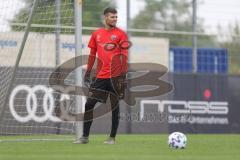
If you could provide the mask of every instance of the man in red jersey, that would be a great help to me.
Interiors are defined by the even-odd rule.
[[[89,97],[85,105],[84,121],[83,130],[83,136],[76,142],[83,144],[89,143],[89,138],[88,140],[91,125],[93,120],[93,110],[96,103],[99,102],[105,103],[108,96],[110,95],[111,106],[112,110],[112,123],[110,137],[103,143],[108,144],[116,144],[115,138],[117,130],[119,123],[119,100],[123,98],[125,94],[118,92],[120,87],[121,91],[122,86],[119,87],[119,80],[125,81],[127,70],[127,61],[128,53],[127,48],[123,45],[129,44],[128,39],[126,33],[117,27],[116,28],[117,18],[117,10],[113,8],[106,8],[104,11],[104,15],[105,27],[99,29],[92,33],[88,46],[90,49],[90,53],[88,61],[87,70],[84,78],[84,82],[86,85],[90,84]],[[96,58],[97,56],[97,62],[96,79],[91,83],[90,75]],[[105,91],[99,94],[95,91],[97,90]]]

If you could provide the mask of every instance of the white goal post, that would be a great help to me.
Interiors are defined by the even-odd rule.
[[[74,57],[82,54],[82,0],[57,0],[53,1],[43,0],[26,1],[27,2],[22,9],[18,9],[18,12],[14,11],[9,11],[8,7],[4,5],[0,6],[1,12],[12,13],[16,16],[8,21],[0,21],[0,41],[1,45],[0,56],[0,123],[0,136],[7,136],[11,135],[13,141],[19,141],[19,136],[23,141],[42,140],[58,140],[71,139],[75,135],[78,139],[82,133],[82,122],[66,122],[62,121],[55,115],[54,110],[56,103],[63,96],[67,96],[60,93],[56,93],[49,85],[49,77],[56,67],[65,61]],[[78,113],[83,111],[82,106],[85,100],[80,96],[73,96],[67,95],[71,102],[71,112]],[[82,85],[82,70],[80,68],[66,78],[66,83],[76,85]],[[16,9],[20,3],[15,0],[10,0],[8,5]],[[31,26],[35,22],[40,23],[35,26]],[[69,27],[61,29],[61,25]],[[71,54],[74,49],[75,54]],[[64,24],[60,23],[64,20]],[[64,15],[59,14],[64,13]]]

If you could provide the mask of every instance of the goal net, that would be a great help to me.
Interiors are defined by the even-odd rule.
[[[56,68],[76,56],[75,52],[79,46],[82,47],[82,54],[88,54],[89,50],[87,46],[90,37],[90,33],[102,24],[102,13],[104,9],[109,6],[115,6],[118,1],[108,0],[1,0],[0,5],[0,105],[0,142],[3,136],[14,138],[18,137],[42,139],[56,139],[57,135],[64,139],[72,138],[75,134],[81,132],[77,126],[76,122],[62,121],[58,118],[54,110],[59,102],[59,99],[66,98],[70,99],[70,113],[76,113],[80,110],[75,106],[83,106],[85,100],[79,101],[75,99],[80,96],[66,95],[57,92],[50,86],[49,79]],[[174,45],[181,46],[187,44],[191,44],[191,33],[173,32],[169,31],[141,29],[143,26],[138,29],[131,29],[131,41],[133,45],[129,59],[129,63],[154,63],[169,66],[173,61],[178,62],[174,57],[173,52],[169,51],[170,42]],[[75,3],[82,3],[82,25],[86,27],[77,27],[75,19]],[[129,132],[132,122],[128,119],[122,121],[118,131]],[[104,119],[97,121],[98,128],[97,133],[104,133],[107,127],[106,123],[111,122]],[[75,39],[76,35],[75,28],[81,28],[83,33],[82,40],[82,46],[76,44]],[[65,79],[65,84],[76,85],[75,72],[71,72]],[[144,114],[140,107],[141,99],[139,98],[135,108],[131,112],[137,115],[141,113],[140,119],[143,119]],[[130,111],[126,110],[121,111],[122,117],[128,117]],[[127,12],[119,13],[118,15],[122,22],[124,16]],[[182,62],[182,54],[179,61],[184,69],[186,65]],[[187,64],[191,65],[188,56],[186,56]],[[138,131],[143,132],[142,125],[138,125],[140,126]],[[34,2],[37,1],[35,9],[34,8]],[[168,76],[163,77],[168,81]],[[180,44],[175,42],[185,42]],[[165,126],[167,126],[167,121],[165,121]],[[94,125],[91,131],[94,131]],[[149,90],[153,89],[149,86]],[[103,118],[110,118],[106,116]]]
[[[84,100],[78,101],[75,95],[66,95],[55,91],[50,85],[49,79],[56,68],[75,57],[75,52],[80,45],[75,45],[76,28],[74,4],[82,2],[81,0],[37,0],[36,6],[33,12],[35,0],[1,0],[0,5],[0,83],[0,141],[10,138],[14,140],[19,139],[23,140],[30,139],[72,139],[77,133],[81,133],[81,128],[73,121],[61,121],[57,116],[54,109],[59,103],[59,99],[69,99],[69,112],[74,113],[80,112],[77,106],[83,106]],[[131,37],[131,41],[134,45],[130,57],[131,63],[152,63],[161,64],[168,66],[169,61],[168,56],[169,40],[165,38],[155,37]],[[87,27],[82,27],[83,36],[78,38],[82,38],[82,55],[90,53],[87,44],[90,38],[90,33],[102,24],[102,11],[108,6],[116,6],[112,0],[83,0],[82,7],[82,25]],[[95,133],[105,133],[108,126],[105,124],[111,121],[106,118],[112,118],[106,116],[96,122],[96,130],[94,130],[94,124],[91,131],[96,131]],[[76,75],[73,70],[65,79],[64,84],[76,85]],[[119,130],[125,132],[126,128],[131,122],[127,120],[122,120]],[[123,117],[128,114],[126,109],[121,111]],[[138,113],[138,107],[133,111]],[[26,38],[26,43],[23,39]],[[30,22],[31,15],[33,15]]]
[[[34,6],[34,0],[10,0],[1,2],[0,7],[1,12],[0,15],[0,78],[0,111],[1,115],[0,122],[0,135],[5,136],[13,135],[10,137],[19,136],[39,136],[44,139],[44,136],[61,135],[68,138],[72,137],[75,132],[75,123],[62,121],[54,114],[54,108],[57,102],[63,95],[54,91],[49,85],[49,77],[56,67],[75,56],[75,43],[74,36],[75,32],[74,13],[74,0],[37,0],[29,30],[27,30],[27,24]],[[70,99],[71,105],[70,112],[75,112],[76,105],[74,96],[66,96]],[[74,73],[71,73],[65,80],[66,83],[75,84]],[[25,44],[23,42],[24,36],[29,31]],[[88,48],[83,46],[83,52],[88,53]],[[20,53],[19,61],[19,65],[16,65]],[[86,42],[90,36],[86,36]],[[20,51],[23,45],[23,52]],[[102,15],[97,12],[96,14]],[[83,103],[77,105],[82,105]]]

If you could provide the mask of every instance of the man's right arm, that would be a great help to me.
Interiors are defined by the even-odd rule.
[[[91,73],[92,69],[93,66],[96,58],[96,54],[97,50],[95,48],[91,48],[90,53],[88,58],[87,71],[87,72]]]
[[[96,58],[96,54],[97,50],[95,48],[91,48],[90,53],[88,58],[88,62],[86,72],[84,77],[84,81],[85,85],[90,86],[91,82],[91,75],[90,77],[92,69],[92,68],[94,64]]]
[[[88,60],[87,69],[84,77],[84,81],[85,85],[90,86],[91,82],[91,75],[90,77],[92,69],[92,68],[94,64],[96,57],[97,49],[97,45],[95,39],[95,34],[93,33],[89,41],[88,46],[90,48],[90,52]]]

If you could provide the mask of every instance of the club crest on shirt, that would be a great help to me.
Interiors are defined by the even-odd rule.
[[[116,40],[117,36],[115,35],[111,35],[111,40]]]

